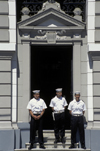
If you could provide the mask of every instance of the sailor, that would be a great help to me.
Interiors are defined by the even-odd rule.
[[[64,138],[65,134],[65,109],[68,104],[67,103],[66,99],[63,97],[62,96],[62,88],[57,88],[56,91],[56,96],[52,99],[50,103],[50,107],[52,108],[53,114],[54,125],[55,139],[54,143],[57,143],[61,141],[63,143],[65,143],[65,136]]]
[[[70,148],[75,148],[74,144],[76,143],[76,136],[77,128],[79,128],[80,140],[81,144],[81,148],[86,149],[85,144],[84,128],[84,121],[83,116],[85,112],[86,108],[86,106],[84,102],[82,102],[84,101],[80,99],[80,93],[81,92],[77,91],[75,93],[75,99],[69,103],[68,109],[71,115],[71,146],[68,148],[72,149]]]
[[[35,139],[36,129],[38,126],[38,138],[40,146],[40,148],[45,149],[43,142],[43,115],[45,111],[45,110],[47,107],[43,99],[40,98],[40,90],[34,90],[33,93],[34,98],[30,100],[27,106],[27,110],[28,109],[31,116],[30,129],[30,142],[31,144],[29,148],[30,149],[34,148]]]

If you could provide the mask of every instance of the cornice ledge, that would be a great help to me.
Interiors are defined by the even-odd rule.
[[[13,55],[14,55],[15,51],[0,51],[0,59],[3,60],[9,60],[10,58],[10,61]]]
[[[88,53],[90,54],[93,61],[100,61],[100,51],[89,51]]]

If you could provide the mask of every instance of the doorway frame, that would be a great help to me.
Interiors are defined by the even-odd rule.
[[[27,104],[30,99],[30,53],[31,45],[52,45],[57,46],[61,45],[64,46],[71,45],[73,48],[73,92],[77,91],[75,90],[81,91],[81,49],[85,49],[86,51],[87,45],[87,41],[86,24],[81,21],[79,15],[79,18],[75,18],[65,14],[61,11],[60,10],[60,5],[57,3],[54,4],[54,7],[46,2],[43,6],[43,9],[37,14],[31,17],[28,17],[30,16],[24,14],[22,17],[22,21],[17,24],[17,34],[18,60],[22,60],[18,61],[19,67],[18,65],[18,70],[23,66],[22,72],[23,78],[22,83],[20,82],[21,84],[18,83],[18,102],[20,102],[20,97],[22,97],[23,102],[22,100],[23,107],[21,111],[22,115],[22,117],[21,118],[19,113],[18,114],[18,121],[27,122],[29,122],[29,114],[27,110],[26,109]],[[51,19],[55,18],[57,23],[52,23],[54,22],[46,19],[51,18]],[[19,72],[18,82],[19,81],[21,81],[20,74]],[[20,108],[18,105],[18,112],[19,112]],[[47,26],[47,23],[51,24],[49,25],[51,26]],[[23,57],[21,59],[20,53]],[[44,7],[45,4],[45,9]],[[59,5],[59,10],[58,8]],[[22,65],[21,64],[22,61]]]
[[[23,93],[22,91],[23,94],[22,96],[23,98],[24,106],[27,106],[27,104],[30,99],[31,94],[30,90],[31,92],[30,78],[31,74],[29,73],[31,72],[30,69],[30,53],[31,45],[29,41],[29,43],[25,42],[22,45],[21,43],[21,47],[19,46],[20,48],[22,48],[17,51],[22,51],[23,49],[23,59],[22,57],[23,61],[23,80],[22,87],[23,91],[22,89]],[[81,43],[79,42],[73,42],[75,43],[71,44],[73,50],[72,50],[73,55],[72,59],[73,57],[73,92],[77,91],[75,90],[81,91],[81,80],[80,82],[81,74],[80,68],[81,64],[80,58],[81,48]],[[29,119],[28,113],[24,111],[24,114],[26,114],[25,118],[26,122],[28,118]],[[21,89],[19,84],[18,87],[19,91]],[[59,44],[63,46],[63,42],[62,44]],[[66,44],[66,46],[68,45],[70,44]]]
[[[49,45],[55,46],[55,44],[51,44],[45,43],[40,44],[40,42],[37,43],[37,44],[32,41],[28,40],[25,37],[24,40],[21,41],[23,42],[18,44],[18,49],[19,55],[22,50],[23,52],[23,56],[22,58],[24,67],[23,65],[23,75],[22,92],[22,96],[21,94],[23,101],[24,107],[22,111],[23,111],[22,116],[23,117],[25,118],[23,119],[25,122],[29,122],[30,120],[29,116],[29,112],[27,110],[26,112],[26,107],[31,97],[31,93],[30,90],[31,92],[30,77],[31,75],[30,74],[31,70],[30,72],[30,61],[31,45],[41,45],[39,46],[44,45],[44,46],[46,45],[51,46]],[[81,48],[84,47],[85,47],[86,50],[86,46],[87,48],[86,44],[83,44],[82,46],[82,40],[81,40],[77,38],[75,39],[69,43],[69,41],[62,40],[58,41],[61,43],[56,43],[57,46],[62,45],[62,46],[66,46],[70,45],[72,46],[73,56],[72,55],[73,60],[73,94],[76,90],[77,91],[81,91]],[[21,88],[19,84],[18,85],[18,86],[19,91],[18,89],[19,92]],[[18,96],[18,101],[20,100],[20,96]],[[18,117],[18,121],[20,118],[21,117]],[[74,93],[73,95],[73,99],[74,97]]]

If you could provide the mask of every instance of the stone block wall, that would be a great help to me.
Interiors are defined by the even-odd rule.
[[[30,117],[27,109],[26,108],[28,103],[30,99],[30,92],[29,94],[30,90],[30,45],[24,44],[18,44],[18,120],[19,124],[21,122],[29,122],[29,117]]]
[[[16,4],[15,6],[16,1],[14,0],[0,0],[0,128],[11,128],[11,122],[16,115],[12,109],[13,108],[16,106],[16,99],[13,97],[11,96],[15,96],[16,92],[16,85],[15,87],[16,81],[16,61],[17,61],[15,53],[16,49],[16,8],[15,10]]]
[[[95,41],[96,43],[100,43],[100,0],[99,0],[95,2]]]
[[[5,57],[4,59],[4,56],[0,56],[0,121],[11,121],[11,61],[10,59],[4,60],[7,58]],[[9,41],[9,8],[8,1],[6,0],[7,1],[0,0],[0,44],[3,42],[4,43],[8,43]],[[2,45],[0,45],[0,48],[2,49]]]
[[[7,1],[0,0],[0,42],[9,42],[9,17],[8,19],[9,10],[8,1],[6,0]]]
[[[100,124],[100,102],[99,104],[100,100],[100,61],[98,60],[94,61],[93,62],[93,94],[94,106],[93,104],[94,112],[94,124],[97,128],[99,125],[97,124]]]

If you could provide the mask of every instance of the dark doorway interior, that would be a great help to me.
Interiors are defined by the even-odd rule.
[[[41,99],[42,97],[45,101],[48,107],[46,110],[44,117],[44,129],[53,129],[53,125],[52,112],[50,107],[49,106],[50,101],[55,95],[55,89],[58,88],[62,87],[63,89],[63,97],[64,95],[68,103],[72,98],[72,64],[72,47],[70,46],[32,46],[31,49],[31,91],[32,93],[32,90],[39,89],[41,90]],[[70,129],[70,116],[67,109],[66,110],[66,129]],[[33,95],[31,92],[31,98],[33,97]]]

